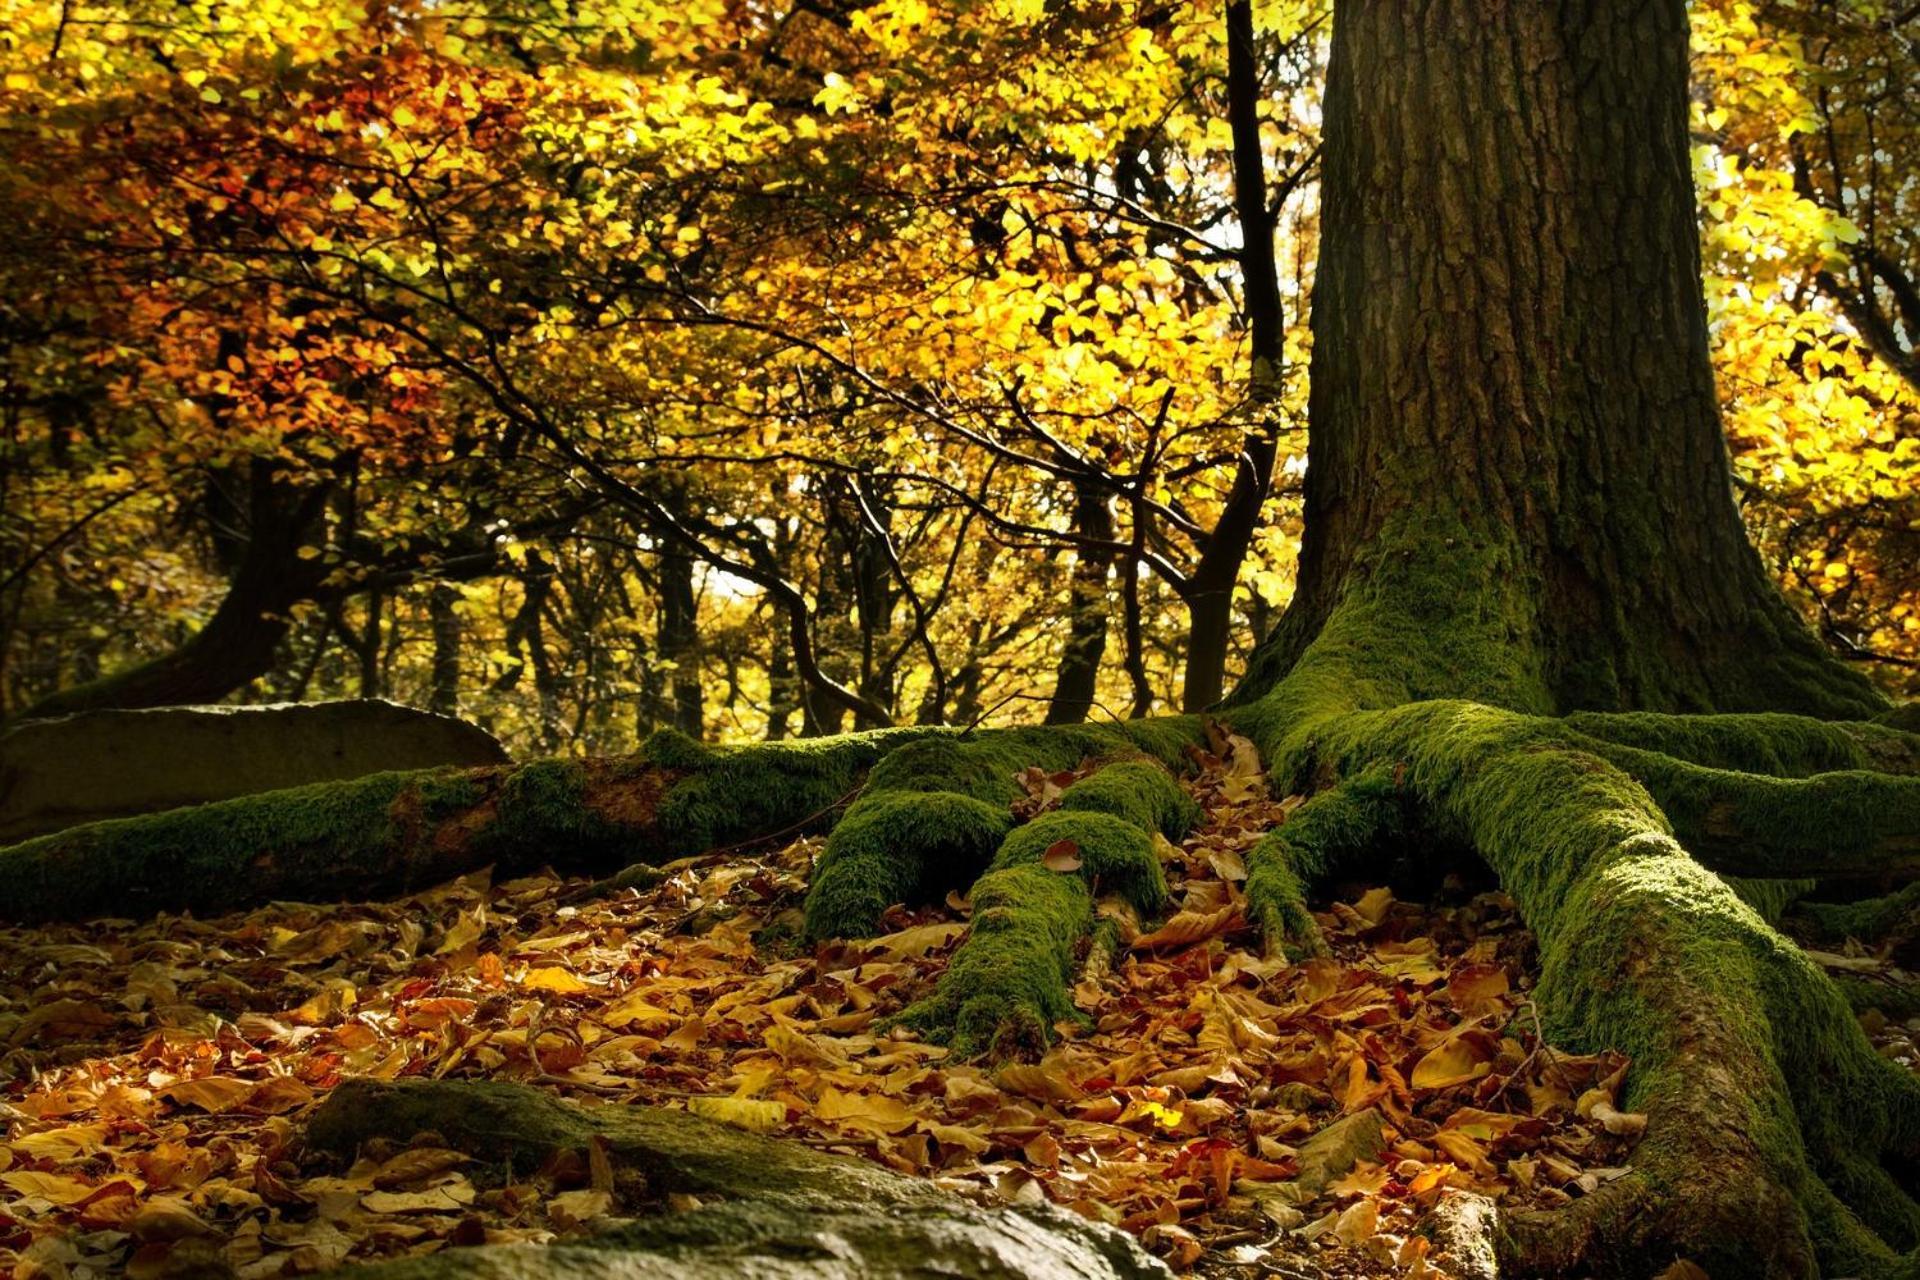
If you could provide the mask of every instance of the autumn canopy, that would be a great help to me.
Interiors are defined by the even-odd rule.
[[[97,811],[0,851],[0,1260],[16,1276],[489,1276],[910,1275],[934,1255],[973,1275],[1896,1277],[1920,1274],[1920,896],[1920,28],[1920,11],[1876,0],[1542,3],[1242,0],[639,0],[365,4],[359,0],[0,0],[0,750],[49,768],[51,721],[119,743]],[[111,712],[385,697],[485,727],[461,765],[285,763],[294,775],[116,810],[117,771],[158,786]]]

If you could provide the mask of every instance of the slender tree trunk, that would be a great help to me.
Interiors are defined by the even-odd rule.
[[[1323,239],[1316,283],[1305,532],[1296,597],[1237,697],[1268,687],[1318,635],[1354,576],[1374,572],[1381,557],[1465,553],[1497,581],[1462,581],[1430,602],[1434,623],[1465,607],[1505,632],[1516,665],[1456,692],[1536,709],[1795,710],[1830,716],[1869,712],[1880,703],[1862,679],[1830,662],[1766,577],[1735,511],[1709,359],[1686,123],[1687,17],[1680,2],[1595,5],[1342,0],[1324,105],[1331,146],[1323,168]]]
[[[1076,552],[1071,578],[1066,637],[1057,666],[1055,685],[1044,721],[1050,725],[1085,722],[1094,704],[1098,676],[1107,641],[1109,604],[1108,583],[1114,558],[1112,551],[1082,545]],[[1113,516],[1107,492],[1099,486],[1084,482],[1075,486],[1075,532],[1081,537],[1109,544],[1114,538]]]
[[[704,735],[704,706],[698,659],[698,621],[693,559],[675,551],[662,552],[658,568],[660,594],[656,649],[660,660],[672,663],[669,704],[655,718],[657,723],[666,723],[696,739]]]
[[[1218,702],[1224,690],[1225,668],[1232,637],[1234,588],[1260,522],[1277,458],[1276,425],[1270,409],[1281,393],[1284,352],[1284,319],[1274,247],[1275,211],[1269,208],[1259,117],[1260,84],[1255,30],[1249,0],[1234,0],[1226,10],[1228,58],[1228,122],[1233,141],[1233,173],[1249,346],[1248,396],[1259,417],[1245,440],[1228,497],[1184,591],[1190,622],[1182,698],[1183,710],[1196,713]]]
[[[458,714],[463,629],[462,620],[455,607],[460,598],[458,589],[447,583],[436,583],[430,590],[428,603],[432,641],[431,683],[429,708],[437,713],[450,716]]]

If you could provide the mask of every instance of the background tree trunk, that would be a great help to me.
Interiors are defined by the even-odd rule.
[[[1526,660],[1495,689],[1458,690],[1533,709],[1792,710],[1824,715],[1861,714],[1880,704],[1864,680],[1831,662],[1766,577],[1735,510],[1708,353],[1686,120],[1687,16],[1679,0],[1643,5],[1493,5],[1446,0],[1416,8],[1383,0],[1343,0],[1334,40],[1324,109],[1330,146],[1323,170],[1323,238],[1316,286],[1305,533],[1296,599],[1254,662],[1240,699],[1271,685],[1318,635],[1352,578],[1384,555],[1429,555],[1460,543],[1481,548],[1502,566],[1500,582],[1461,581],[1453,598],[1431,601],[1435,621],[1461,606],[1479,611]]]
[[[324,488],[295,489],[284,484],[271,461],[255,461],[247,475],[245,503],[234,506],[245,527],[232,539],[234,562],[229,589],[208,621],[176,650],[152,661],[49,695],[22,713],[28,719],[102,708],[134,708],[218,702],[268,672],[292,624],[290,610],[296,602],[310,597],[320,578],[319,559],[303,560],[299,554],[315,533],[328,495]]]
[[[1108,583],[1114,553],[1082,543],[1074,553],[1066,638],[1056,670],[1055,686],[1045,718],[1047,724],[1079,723],[1085,720],[1093,707],[1099,670],[1106,646],[1108,627]],[[1075,533],[1083,538],[1109,544],[1114,537],[1113,518],[1106,489],[1086,482],[1076,484]]]

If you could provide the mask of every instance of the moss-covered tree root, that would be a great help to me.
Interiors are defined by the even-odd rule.
[[[1122,1232],[1051,1207],[980,1209],[922,1182],[864,1162],[741,1131],[680,1112],[647,1107],[577,1106],[525,1087],[501,1083],[361,1081],[343,1084],[317,1109],[308,1127],[307,1147],[347,1160],[370,1140],[406,1141],[418,1135],[480,1158],[494,1177],[532,1171],[556,1155],[601,1146],[614,1173],[615,1215],[624,1225],[548,1247],[504,1246],[449,1249],[429,1256],[356,1268],[342,1274],[365,1280],[725,1280],[744,1275],[830,1280],[924,1276],[929,1259],[938,1259],[942,1275],[981,1280],[1167,1280],[1168,1271]],[[706,1203],[690,1212],[667,1213],[662,1202],[674,1194],[695,1196]]]
[[[1378,768],[1334,785],[1309,799],[1284,825],[1265,836],[1249,855],[1246,891],[1249,913],[1270,946],[1278,946],[1294,959],[1326,954],[1325,941],[1307,906],[1307,886],[1329,875],[1339,866],[1381,849],[1405,832],[1406,801],[1390,770]]]
[[[1081,950],[1093,930],[1096,899],[1111,894],[1145,919],[1164,908],[1168,891],[1153,836],[1180,839],[1198,816],[1197,807],[1161,765],[1143,760],[1111,763],[1065,790],[1056,809],[1011,832],[972,891],[972,927],[933,995],[905,1012],[903,1021],[949,1043],[962,1055],[1010,1056],[1044,1047],[1056,1023],[1078,1017],[1069,993]]]
[[[1574,1050],[1620,1049],[1633,1057],[1625,1105],[1650,1117],[1626,1175],[1554,1214],[1507,1217],[1502,1228],[1503,1268],[1517,1274],[1645,1275],[1686,1256],[1717,1278],[1907,1275],[1920,1231],[1913,1172],[1920,1149],[1920,1082],[1875,1053],[1841,991],[1723,877],[1689,853],[1662,796],[1725,868],[1772,878],[1739,887],[1774,914],[1807,885],[1781,877],[1858,871],[1909,830],[1911,782],[1861,743],[1900,743],[1859,725],[1826,730],[1798,717],[1557,716],[1525,644],[1525,596],[1507,612],[1499,588],[1512,581],[1465,532],[1411,555],[1384,554],[1350,583],[1345,601],[1287,674],[1232,714],[1237,727],[1254,738],[1283,786],[1320,790],[1256,855],[1250,892],[1284,932],[1303,880],[1377,844],[1399,823],[1425,847],[1472,850],[1492,868],[1538,938],[1542,966],[1535,997],[1551,1038]],[[1822,831],[1819,813],[1847,812],[1859,829]],[[1446,589],[1449,575],[1470,575],[1478,590]],[[1717,823],[1753,840],[1714,842]]]
[[[893,903],[928,903],[972,882],[985,869],[1013,823],[1010,806],[1022,793],[1019,775],[1030,766],[1052,771],[1074,768],[1090,757],[1143,754],[1169,765],[1177,763],[1184,748],[1199,741],[1199,724],[1189,717],[1111,725],[1062,726],[932,737],[894,753],[874,769],[861,793],[829,839],[806,904],[807,930],[814,939],[873,933],[882,912]]]
[[[180,810],[81,826],[0,850],[0,917],[27,920],[233,909],[275,899],[369,898],[416,889],[491,864],[509,872],[542,866],[589,873],[693,853],[815,821],[822,826],[886,753],[938,731],[907,729],[810,742],[726,749],[703,747],[677,734],[659,734],[633,757],[379,775],[249,796]]]

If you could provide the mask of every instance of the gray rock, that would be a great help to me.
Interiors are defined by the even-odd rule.
[[[1378,1159],[1385,1146],[1381,1116],[1371,1107],[1328,1124],[1297,1149],[1299,1171],[1294,1179],[1264,1187],[1250,1183],[1239,1189],[1255,1198],[1278,1226],[1298,1226],[1286,1209],[1308,1204],[1361,1161]]]
[[[1437,1262],[1447,1274],[1461,1280],[1498,1280],[1499,1273],[1495,1244],[1498,1225],[1496,1204],[1488,1196],[1452,1188],[1443,1192],[1435,1206],[1423,1219],[1419,1229],[1435,1242]]]
[[[0,846],[97,820],[130,816],[318,782],[348,779],[385,771],[504,763],[507,753],[489,733],[466,722],[381,700],[243,707],[207,706],[98,711],[21,724],[0,735]]]
[[[1169,1280],[1169,1271],[1123,1232],[1048,1205],[978,1207],[922,1181],[858,1161],[656,1107],[575,1106],[526,1087],[495,1083],[362,1081],[343,1085],[316,1111],[308,1130],[309,1146],[348,1155],[371,1136],[408,1137],[419,1131],[499,1165],[529,1168],[559,1149],[578,1149],[598,1136],[615,1168],[638,1171],[654,1195],[687,1194],[713,1201],[686,1212],[653,1214],[589,1238],[546,1247],[523,1245],[450,1249],[427,1256],[355,1268],[339,1274],[352,1280],[903,1280],[925,1277],[976,1280]]]

